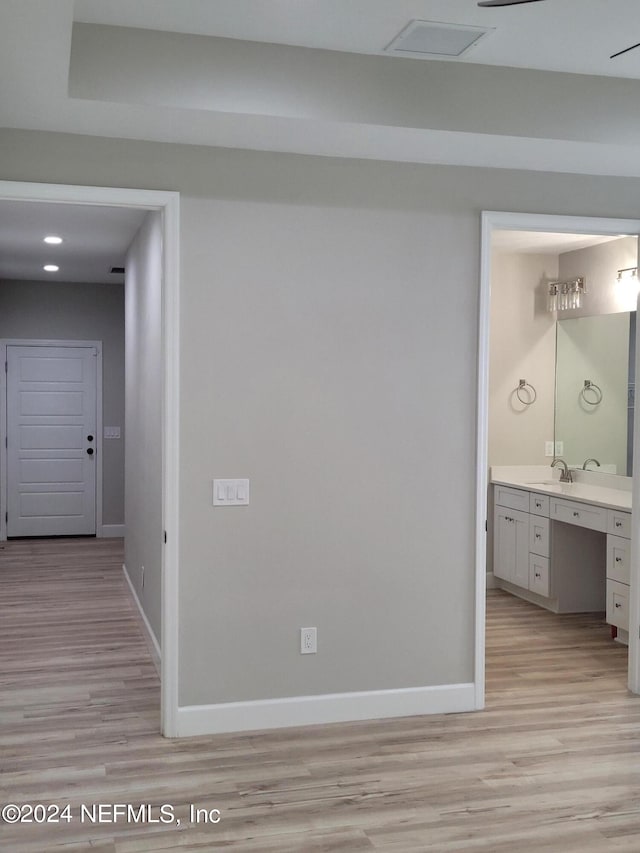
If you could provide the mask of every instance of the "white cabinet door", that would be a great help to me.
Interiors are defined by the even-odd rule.
[[[96,534],[96,350],[92,347],[50,347],[9,345],[7,349],[7,431],[8,537]]]
[[[529,582],[529,514],[512,509],[496,506],[494,517],[494,575],[521,587],[528,588]]]

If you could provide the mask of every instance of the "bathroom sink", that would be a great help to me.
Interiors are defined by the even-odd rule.
[[[531,486],[554,486],[567,485],[562,483],[558,480],[540,480],[536,481],[528,481],[524,484]]]

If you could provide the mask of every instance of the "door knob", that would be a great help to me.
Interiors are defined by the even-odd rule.
[[[93,441],[93,434],[92,436],[91,434],[87,436],[87,439],[89,442]]]
[[[90,448],[87,449],[87,454],[91,456],[94,452],[94,449],[90,447]]]

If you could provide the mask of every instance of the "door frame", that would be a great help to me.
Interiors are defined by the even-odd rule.
[[[0,339],[0,362],[7,363],[7,347],[12,346],[44,347],[95,348],[97,353],[96,372],[96,471],[95,519],[96,538],[103,538],[103,496],[102,491],[103,469],[102,455],[103,449],[103,406],[102,341],[94,341],[19,339]],[[8,390],[7,373],[0,370],[0,494],[2,498],[2,506],[8,507],[8,452],[6,439],[8,434],[7,421],[7,396]],[[0,541],[7,541],[7,525],[4,511],[0,513]]]
[[[162,360],[163,382],[162,429],[162,493],[164,542],[162,554],[161,703],[161,732],[168,737],[177,737],[178,686],[179,540],[179,417],[180,263],[180,193],[169,191],[7,181],[0,181],[0,199],[22,201],[123,207],[160,212],[162,220],[163,241],[162,254]]]
[[[491,238],[493,230],[536,231],[615,235],[640,235],[640,220],[522,213],[494,211],[483,211],[481,217],[481,245],[479,310],[476,456],[475,617],[475,651],[474,672],[476,709],[485,708],[485,642],[486,572],[488,461],[489,368],[491,279]],[[632,505],[635,509],[632,519],[630,590],[628,687],[632,693],[640,693],[640,472],[633,478],[632,493]],[[636,397],[634,416],[634,459],[640,460],[640,403]],[[636,352],[636,374],[640,376],[640,346]]]

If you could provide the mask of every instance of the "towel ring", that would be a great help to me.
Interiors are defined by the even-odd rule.
[[[524,379],[520,379],[518,387],[515,389],[515,393],[519,401],[526,406],[532,405],[537,400],[537,393],[534,387]],[[523,399],[521,393],[524,389],[529,399]]]
[[[581,390],[580,394],[584,402],[589,405],[594,406],[598,405],[602,402],[603,396],[602,391],[598,385],[585,378],[583,387]],[[595,395],[593,399],[589,399],[586,392],[591,391]]]

